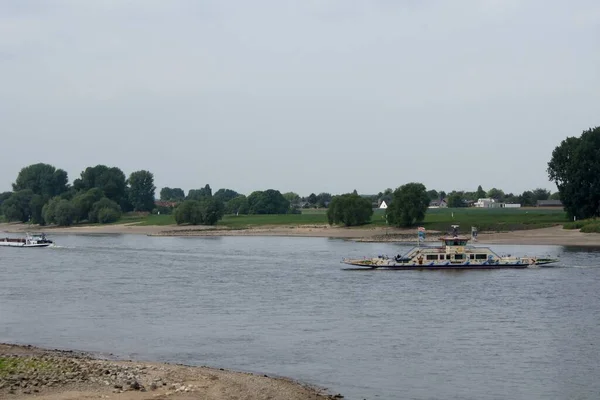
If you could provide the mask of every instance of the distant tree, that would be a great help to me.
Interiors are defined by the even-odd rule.
[[[212,197],[206,197],[200,201],[202,217],[202,223],[206,225],[214,225],[220,220],[221,220],[224,214],[224,203],[220,199]]]
[[[223,189],[223,188],[216,191],[213,196],[214,198],[219,200],[224,203],[225,203],[238,196],[240,194],[235,191],[230,189]]]
[[[72,203],[68,200],[60,199],[57,203],[54,209],[54,219],[57,225],[62,226],[69,226],[73,224],[77,211]]]
[[[135,211],[152,211],[155,204],[155,189],[153,175],[151,172],[145,170],[142,170],[131,173],[128,181],[129,185],[129,199]]]
[[[103,208],[98,211],[97,216],[98,222],[101,224],[105,224],[115,222],[119,220],[121,216],[121,213],[113,209],[109,208]]]
[[[202,211],[202,206],[199,201],[195,200],[184,200],[176,209],[174,214],[177,225],[186,224],[197,225],[202,224],[203,220]]]
[[[510,193],[505,195],[504,202],[509,203],[520,203],[520,197],[513,194],[514,193]]]
[[[105,198],[110,201],[109,199],[105,197],[101,189],[95,187],[84,192],[85,191],[80,192],[73,198],[72,202],[77,212],[75,219],[75,222],[79,222],[84,220],[88,220],[90,215],[90,211],[92,210],[92,206],[101,199]],[[115,204],[117,203],[113,201]]]
[[[600,126],[583,131],[580,137],[569,137],[564,140],[553,150],[551,159],[548,164],[548,173],[550,180],[555,182],[559,192],[560,198],[569,217],[576,217],[580,219],[600,216]]]
[[[68,180],[67,173],[61,169],[57,169],[51,165],[43,163],[39,163],[30,165],[21,169],[13,186],[13,192],[29,189],[35,194],[42,196],[45,202],[54,196],[58,195],[68,190]]]
[[[122,170],[116,167],[108,167],[104,165],[97,165],[93,167],[88,167],[81,173],[80,177],[73,182],[73,187],[78,191],[82,191],[86,192],[91,189],[96,188],[100,189],[108,199],[112,200],[119,204],[123,210],[128,210],[130,206],[127,192],[126,177]]]
[[[343,223],[346,226],[356,226],[370,223],[373,212],[371,201],[356,194],[343,194],[332,198],[331,202],[327,211],[327,217],[330,225]]]
[[[490,198],[494,199],[497,201],[503,201],[504,197],[505,196],[503,191],[499,189],[495,188],[491,188],[487,193],[487,197]]]
[[[394,191],[394,197],[391,205],[386,210],[387,219],[390,224],[398,226],[407,227],[411,226],[424,220],[427,209],[429,205],[429,198],[424,184],[412,182],[401,186]]]
[[[184,191],[180,188],[173,188],[165,187],[161,189],[160,194],[160,200],[163,201],[183,201],[185,197],[185,195]]]
[[[533,206],[536,204],[534,196],[532,191],[524,191],[519,197],[519,203],[523,206]]]
[[[249,214],[249,207],[247,199],[245,195],[239,195],[234,198],[228,201],[225,205],[225,214]]]
[[[554,192],[554,194],[553,192],[549,198],[551,200],[560,200],[560,193],[558,192]]]
[[[542,200],[548,200],[551,194],[549,190],[538,188],[532,191],[534,200],[537,205],[537,201]]]
[[[283,197],[291,203],[289,204],[298,204],[300,201],[300,197],[297,193],[293,192],[286,192],[288,193],[283,193]]]
[[[447,197],[447,193],[444,191],[440,191],[439,194],[439,198],[441,199],[445,199]]]
[[[63,199],[59,196],[55,196],[47,203],[43,206],[42,211],[42,216],[46,224],[56,224],[56,207],[61,200],[67,201],[69,200]]]
[[[464,194],[463,192],[452,191],[447,197],[447,206],[453,208],[464,207],[466,206]]]
[[[329,193],[321,193],[316,196],[317,198],[317,203],[318,207],[324,208],[328,206],[326,205],[331,201],[332,197],[333,196]]]
[[[104,197],[99,200],[93,204],[89,212],[88,221],[94,223],[103,223],[114,222],[121,217],[122,213],[120,206],[115,202],[105,197]]]
[[[204,188],[198,189],[192,189],[188,191],[188,194],[186,198],[188,200],[199,200],[205,197],[211,197],[212,195],[212,190],[209,184],[206,184]]]
[[[483,189],[481,185],[479,185],[476,192],[476,198],[477,200],[482,198],[486,198],[486,193]]]
[[[0,206],[1,208],[2,203],[9,198],[12,194],[12,192],[2,192],[4,193],[0,193]]]
[[[316,205],[317,203],[317,197],[315,193],[311,193],[308,197],[307,199],[308,203],[312,205]]]
[[[31,199],[29,205],[31,222],[35,224],[46,225],[42,215],[43,206],[45,205],[45,201],[43,196],[39,194],[34,194]]]
[[[249,214],[287,214],[290,209],[290,204],[278,190],[269,189],[265,191],[256,191],[250,194],[247,199],[249,207]]]
[[[432,201],[440,200],[440,194],[435,190],[430,190],[426,192],[431,202]]]
[[[31,211],[30,204],[34,196],[34,192],[30,189],[23,189],[12,193],[11,196],[2,203],[2,213],[7,221],[13,221],[28,222],[31,216]]]

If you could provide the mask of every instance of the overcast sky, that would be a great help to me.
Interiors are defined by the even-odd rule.
[[[479,184],[517,193],[538,187],[557,190],[545,173],[552,151],[566,136],[579,136],[583,130],[600,124],[600,1],[465,0],[461,1],[411,0],[133,1],[117,0],[63,1],[1,0],[0,9],[0,191],[9,190],[22,166],[45,161],[68,172],[71,183],[85,167],[100,164],[120,167],[127,175],[142,168],[153,172],[158,190],[164,186],[198,189],[208,183],[213,189],[230,188],[242,193],[272,188],[306,195],[325,191],[335,194],[357,190],[361,193],[374,193],[415,181],[439,190],[475,190]]]

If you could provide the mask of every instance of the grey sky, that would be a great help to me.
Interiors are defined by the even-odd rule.
[[[600,123],[600,1],[469,0],[457,1],[378,0],[166,1],[150,0],[56,1],[4,0],[0,2],[0,191],[8,190],[22,166],[43,161],[66,170],[72,182],[86,166],[101,164],[119,167],[127,174],[143,168],[154,172],[156,187],[200,188],[208,182],[214,190],[225,187],[244,193],[271,188],[306,195],[326,191],[335,194],[355,190],[371,194],[415,180],[437,190],[475,190],[478,184],[517,193],[540,186],[555,191],[545,172],[552,150],[562,140]]]

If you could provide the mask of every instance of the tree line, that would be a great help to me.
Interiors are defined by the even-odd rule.
[[[494,187],[486,191],[480,186],[474,191],[453,191],[449,193],[427,189],[422,183],[410,182],[393,190],[389,188],[375,195],[360,195],[355,192],[333,196],[329,193],[311,194],[303,198],[294,192],[282,193],[273,189],[253,192],[247,196],[230,189],[219,189],[213,194],[210,184],[198,189],[190,189],[187,194],[180,188],[163,187],[160,191],[160,200],[174,206],[155,204],[155,190],[153,174],[146,170],[135,171],[127,177],[120,168],[101,165],[86,168],[70,186],[66,171],[44,163],[33,164],[21,169],[10,192],[0,193],[0,211],[6,220],[46,224],[69,225],[82,222],[105,223],[117,221],[123,213],[131,211],[173,213],[177,224],[215,224],[226,214],[279,214],[300,213],[300,208],[315,207],[327,208],[327,218],[330,223],[352,226],[370,223],[374,207],[382,201],[387,202],[386,217],[389,224],[400,226],[410,226],[422,222],[431,200],[446,199],[448,207],[464,207],[480,198],[492,198],[500,202],[519,203],[524,206],[534,206],[538,200],[560,199],[569,217],[581,219],[600,217],[600,126],[583,131],[580,137],[568,137],[554,149],[547,170],[549,178],[557,185],[558,191],[553,193],[545,189],[528,190],[516,195]]]
[[[106,223],[117,221],[123,212],[136,211],[151,211],[154,207],[154,181],[152,172],[142,170],[133,172],[127,178],[121,169],[114,167],[110,168],[104,165],[88,166],[70,186],[66,171],[44,163],[38,163],[22,168],[12,186],[13,191],[0,194],[0,211],[7,221],[29,222],[42,225],[53,224],[66,226],[79,222]]]

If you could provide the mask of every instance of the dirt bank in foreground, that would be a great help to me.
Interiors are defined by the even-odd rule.
[[[225,229],[221,227],[167,225],[169,226],[141,226],[133,224],[114,224],[110,225],[78,226],[72,227],[46,227],[33,229],[42,229],[49,235],[66,233],[71,234],[140,234],[154,236],[279,236],[302,237],[323,237],[338,238],[366,242],[415,242],[417,237],[414,229],[403,229],[384,227],[360,227],[348,228],[325,225],[281,226],[265,226],[242,229]],[[592,233],[583,233],[576,230],[564,230],[560,225],[548,228],[495,233],[487,232],[480,232],[477,244],[515,244],[548,245],[600,246],[600,234]],[[0,224],[0,232],[17,233],[22,233],[33,228],[25,224],[14,224]],[[429,231],[427,235],[427,242],[433,242],[438,240],[439,232]]]
[[[200,367],[196,367],[159,363],[124,361],[115,361],[98,359],[86,354],[7,344],[0,344],[0,399],[27,399],[60,400],[93,399],[117,399],[122,400],[163,399],[185,400],[198,399],[219,400],[223,399],[272,400],[296,400],[341,399],[342,395],[328,395],[321,390],[303,385],[286,379]]]

